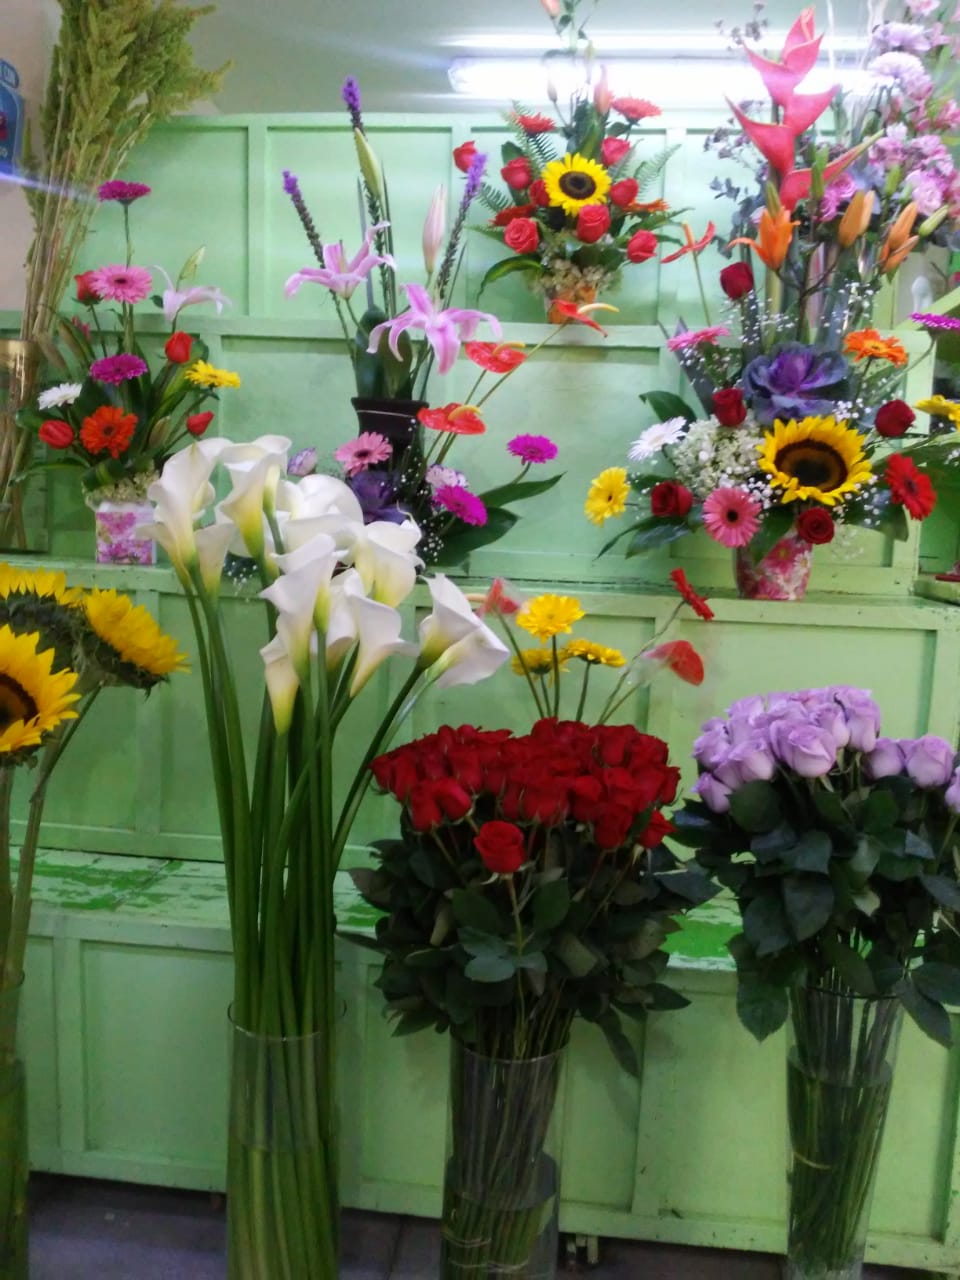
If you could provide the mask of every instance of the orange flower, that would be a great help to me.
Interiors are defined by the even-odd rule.
[[[902,366],[908,364],[908,355],[900,342],[893,338],[883,339],[878,330],[868,328],[848,334],[844,344],[845,352],[854,355],[856,362],[867,359],[884,359],[897,366]]]
[[[137,417],[133,414],[126,414],[119,408],[112,406],[99,406],[93,414],[85,418],[80,431],[80,442],[91,455],[107,451],[115,460],[126,450],[132,440],[137,423]]]
[[[486,426],[473,406],[452,402],[441,408],[433,409],[425,408],[420,410],[417,416],[420,423],[429,429],[460,435],[474,435],[486,433]]]
[[[696,253],[702,251],[714,238],[716,231],[715,224],[711,220],[708,224],[705,235],[699,240],[694,240],[692,230],[688,224],[682,223],[685,244],[680,249],[664,257],[660,260],[664,264],[669,263],[691,252]]]
[[[667,212],[670,208],[669,204],[664,198],[659,198],[649,202],[632,202],[625,208],[625,212],[634,214]]]
[[[837,232],[838,243],[844,248],[848,248],[867,230],[873,211],[875,197],[873,191],[858,190],[851,199],[840,221]]]
[[[879,262],[885,274],[893,273],[919,242],[919,237],[910,235],[919,210],[916,202],[910,202],[902,211],[890,228],[886,240],[881,248]]]
[[[728,248],[738,244],[745,244],[752,248],[769,269],[776,271],[783,265],[797,222],[790,220],[789,212],[782,206],[774,216],[765,208],[761,215],[758,230],[758,240],[740,236],[729,243]]]

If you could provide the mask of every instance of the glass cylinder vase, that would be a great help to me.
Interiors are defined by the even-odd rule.
[[[0,987],[0,1280],[26,1280],[28,1273],[28,1218],[27,1214],[28,1154],[25,1075],[23,1063],[16,1054],[17,1013],[23,979],[13,987]]]
[[[795,533],[789,533],[777,541],[759,561],[754,561],[748,547],[736,548],[734,552],[734,569],[738,596],[747,599],[793,601],[802,600],[806,592],[812,567],[813,546]]]
[[[448,1139],[445,1169],[440,1280],[491,1280],[510,1276],[516,1280],[552,1280],[556,1275],[559,1234],[559,1168],[554,1155],[553,1118],[563,1050],[531,1060],[502,1060],[476,1054],[452,1037]]]
[[[232,1047],[227,1192],[228,1214],[228,1273],[231,1280],[336,1280],[338,1273],[338,1207],[334,1114],[331,1079],[333,1054],[323,1032],[299,1036],[263,1036],[240,1027],[230,1019]]]
[[[104,500],[93,505],[95,528],[95,559],[98,564],[156,565],[156,542],[153,538],[138,534],[139,527],[153,522],[154,514],[152,504],[148,502]]]
[[[787,1280],[860,1280],[868,1223],[882,1135],[891,1090],[903,1008],[896,998],[869,999],[817,988],[800,988],[791,992],[787,1076],[789,1210]]]

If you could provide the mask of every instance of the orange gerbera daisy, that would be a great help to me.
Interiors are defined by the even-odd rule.
[[[81,443],[86,450],[92,454],[107,452],[116,459],[126,450],[132,440],[137,423],[137,415],[124,413],[121,408],[105,405],[97,408],[93,414],[84,419],[79,435]]]
[[[852,354],[857,362],[867,359],[883,359],[899,367],[908,363],[908,354],[900,342],[894,338],[883,338],[877,329],[866,328],[847,335],[844,346],[847,353]]]

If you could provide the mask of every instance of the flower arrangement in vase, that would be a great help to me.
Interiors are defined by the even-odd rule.
[[[951,1042],[950,1018],[944,1006],[960,999],[960,952],[952,919],[960,903],[957,869],[960,775],[954,746],[933,734],[905,740],[881,737],[881,712],[867,691],[848,686],[745,697],[705,724],[693,747],[700,774],[692,799],[675,816],[675,839],[696,849],[697,861],[737,899],[743,929],[729,943],[738,974],[737,1007],[742,1024],[761,1040],[790,1018],[792,1042],[788,1057],[788,1108],[790,1128],[789,1275],[796,1277],[859,1277],[872,1188],[892,1078],[901,1009],[905,1009],[925,1033],[944,1045]]]
[[[34,431],[47,452],[34,466],[77,470],[86,503],[94,509],[97,522],[97,560],[106,563],[155,563],[155,544],[136,531],[149,512],[145,502],[146,491],[175,450],[207,432],[215,413],[203,407],[221,388],[240,386],[239,375],[210,365],[205,343],[176,327],[183,307],[212,301],[219,314],[227,300],[218,288],[191,284],[203,255],[201,250],[190,257],[175,282],[159,267],[167,287],[153,298],[172,330],[164,345],[164,364],[153,374],[136,335],[136,304],[147,300],[154,285],[151,270],[132,264],[130,207],[152,191],[146,184],[116,180],[99,187],[99,201],[123,208],[127,261],[88,270],[76,276],[76,301],[86,309],[87,320],[59,318],[54,356],[64,380],[41,390],[35,407],[24,408],[17,417],[22,429]],[[105,322],[105,312],[112,303],[114,323]]]
[[[514,138],[503,144],[500,175],[507,192],[484,182],[478,196],[493,215],[489,225],[478,229],[511,251],[487,270],[480,288],[518,272],[545,300],[551,321],[564,314],[555,302],[590,303],[619,284],[624,269],[656,259],[663,238],[657,234],[672,218],[663,198],[643,199],[662,173],[673,149],[638,163],[634,131],[643,120],[661,115],[660,108],[649,100],[612,93],[604,67],[597,73],[584,19],[577,14],[583,0],[553,0],[543,5],[563,46],[544,58],[548,92],[556,116],[529,111],[515,101],[506,119]],[[456,148],[453,156],[459,168],[467,170],[477,152],[470,140]],[[572,77],[568,105],[562,109],[555,79]]]
[[[903,98],[887,78],[901,54],[880,54],[870,62],[871,90],[854,101],[835,87],[815,94],[797,90],[817,59],[820,44],[809,8],[792,25],[777,61],[746,50],[771,99],[772,123],[762,122],[731,103],[741,134],[721,131],[725,153],[743,155],[752,144],[761,154],[756,186],[742,193],[729,182],[720,191],[739,200],[727,252],[739,245],[745,255],[723,267],[718,280],[726,301],[722,315],[711,314],[699,259],[714,236],[713,225],[699,241],[689,232],[683,253],[691,258],[700,288],[705,324],[693,331],[681,323],[668,341],[699,404],[665,391],[643,396],[660,420],[643,433],[629,451],[629,462],[647,464],[637,474],[616,466],[596,477],[586,512],[596,524],[625,511],[633,490],[639,517],[603,550],[629,536],[628,556],[701,529],[734,552],[740,594],[770,599],[798,599],[806,589],[813,547],[832,541],[841,526],[863,526],[906,538],[908,517],[924,520],[937,500],[928,472],[939,453],[922,440],[895,445],[915,422],[914,410],[898,396],[909,357],[902,344],[872,325],[878,296],[911,252],[955,222],[954,176],[940,184],[936,209],[929,210],[931,184],[916,167],[905,172],[891,157],[905,157],[905,137],[914,129],[919,150],[943,148],[937,132],[950,109],[941,99],[900,117],[891,105]],[[840,130],[829,142],[817,134],[816,124],[832,104]],[[754,278],[751,255],[767,270],[762,288]],[[889,23],[886,39],[893,39],[898,24]],[[859,132],[865,120],[875,132]]]

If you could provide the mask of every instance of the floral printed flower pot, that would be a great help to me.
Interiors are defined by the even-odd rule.
[[[794,601],[802,599],[806,593],[812,566],[813,546],[793,532],[782,537],[759,562],[754,562],[748,547],[736,549],[734,553],[735,578],[739,597],[748,599]]]
[[[94,507],[96,542],[96,564],[123,564],[156,565],[156,543],[152,538],[139,536],[137,532],[139,526],[153,522],[153,508],[149,502],[102,501]]]

